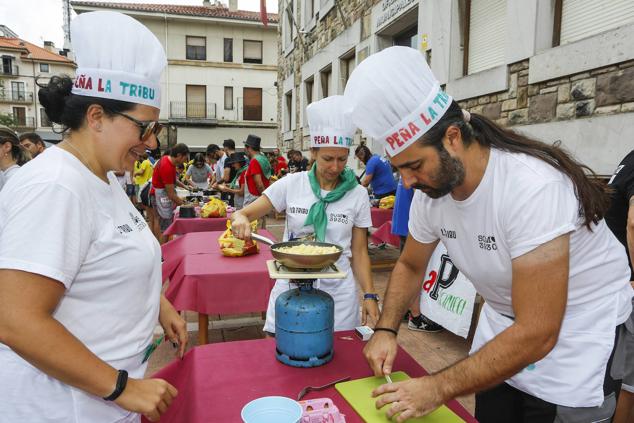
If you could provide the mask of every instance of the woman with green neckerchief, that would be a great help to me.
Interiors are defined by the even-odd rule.
[[[286,210],[286,220],[284,240],[303,239],[314,239],[340,245],[344,250],[336,265],[347,274],[347,278],[340,280],[324,279],[317,282],[316,287],[330,294],[335,301],[335,330],[349,330],[361,324],[374,324],[379,317],[378,299],[373,285],[367,248],[367,228],[371,227],[370,205],[367,191],[359,185],[352,170],[346,167],[353,136],[356,129],[345,112],[342,96],[332,96],[307,106],[307,113],[310,130],[312,153],[315,163],[310,171],[291,174],[274,183],[254,202],[231,216],[233,233],[239,238],[250,238],[250,221],[265,215],[273,209],[279,212]],[[264,331],[272,335],[275,330],[275,301],[281,293],[294,287],[286,280],[277,280],[270,296]],[[359,298],[356,287],[357,282],[364,296],[361,317],[359,311]]]
[[[219,189],[223,192],[232,193],[234,196],[234,205],[236,210],[240,210],[243,206],[245,186],[245,172],[248,167],[246,164],[246,156],[240,152],[232,153],[225,163],[231,166],[237,173],[229,185],[223,184],[219,185]]]

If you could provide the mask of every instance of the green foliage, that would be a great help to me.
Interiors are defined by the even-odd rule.
[[[9,127],[11,128],[15,128],[17,124],[17,122],[12,114],[6,114],[0,113],[0,125],[4,125]]]

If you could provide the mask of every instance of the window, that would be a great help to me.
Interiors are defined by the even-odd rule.
[[[506,27],[506,0],[467,0],[465,4],[464,35],[464,42],[465,46],[463,60],[463,74],[472,74],[501,65],[505,63]]]
[[[418,41],[417,26],[415,26],[399,34],[394,37],[394,46],[401,46],[410,47],[416,49],[418,48]]]
[[[186,118],[206,118],[206,86],[194,85],[186,85]]]
[[[341,59],[340,66],[341,72],[341,76],[342,92],[345,88],[351,74],[355,67],[355,62],[356,62],[355,58],[354,49],[350,55]]]
[[[206,37],[200,37],[186,36],[186,60],[206,60]]]
[[[243,120],[259,121],[263,120],[262,119],[262,88],[243,88]]]
[[[314,16],[314,12],[315,0],[304,0],[304,26],[307,27],[310,23],[312,20]]]
[[[291,45],[294,38],[294,0],[289,0],[285,10],[285,15],[286,17],[283,30],[284,40],[284,48],[285,48]]]
[[[233,110],[233,87],[224,87],[224,109],[227,110]]]
[[[332,69],[333,68],[329,67],[328,68],[323,70],[320,72],[321,92],[321,98],[325,98],[329,96],[330,94],[330,89],[332,73]]]
[[[303,122],[305,127],[308,126],[308,120],[306,111],[306,107],[313,102],[314,77],[313,79],[312,77],[304,82],[304,93],[305,93],[303,113]]]
[[[243,45],[243,63],[253,63],[262,64],[262,41],[244,40]]]
[[[40,72],[44,73],[48,73],[49,71],[49,64],[45,63],[40,63],[39,66]]]
[[[52,125],[46,113],[44,108],[40,108],[40,116],[41,126],[44,127],[51,127]]]
[[[224,62],[233,62],[233,39],[229,38],[224,38],[224,44],[223,57]]]
[[[26,99],[25,86],[24,82],[19,82],[13,81],[11,82],[12,92],[12,99],[18,101],[25,101]]]
[[[26,126],[26,108],[22,107],[13,107],[13,117],[17,125],[22,127]]]
[[[289,91],[289,92],[285,94],[284,123],[284,131],[290,131],[291,129],[292,113],[292,91]]]
[[[11,74],[16,74],[18,73],[13,71],[13,57],[9,56],[2,56],[2,73],[10,75]]]
[[[599,2],[595,0],[555,0],[555,18],[553,36],[553,46],[562,45],[595,35],[634,22],[634,3],[630,0],[612,0]]]

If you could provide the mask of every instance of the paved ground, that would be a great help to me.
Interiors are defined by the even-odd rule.
[[[465,357],[469,348],[467,341],[447,331],[431,334],[411,331],[407,329],[407,325],[403,322],[398,338],[399,344],[419,363],[429,372],[436,372]],[[262,338],[262,325],[231,329],[209,330],[209,343]],[[147,374],[151,375],[174,359],[174,351],[169,343],[163,343],[155,352],[150,359]],[[384,250],[371,249],[371,257],[373,264],[378,263],[382,264],[398,256],[398,250],[388,248]],[[373,271],[373,280],[378,292],[382,297],[385,291],[390,273],[389,269]],[[195,313],[187,312],[186,317],[191,330],[190,334],[189,348],[197,346],[197,317]],[[283,231],[283,220],[269,220],[267,227],[279,240]],[[474,407],[474,396],[468,396],[458,399],[473,415]],[[224,320],[235,316],[210,316],[211,320]]]

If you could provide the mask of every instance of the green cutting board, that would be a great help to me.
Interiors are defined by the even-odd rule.
[[[377,377],[370,377],[339,383],[335,385],[336,389],[362,418],[367,423],[388,423],[392,422],[385,416],[388,406],[384,407],[380,410],[377,410],[375,404],[377,398],[372,398],[371,393],[373,390],[383,384],[387,383],[385,378]],[[408,422],[417,423],[461,423],[465,421],[448,408],[443,405],[432,413],[426,416],[408,420]],[[391,373],[391,378],[393,382],[403,381],[409,379],[409,376],[403,372]]]

